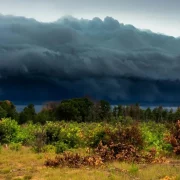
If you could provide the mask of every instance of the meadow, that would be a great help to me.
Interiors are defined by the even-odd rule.
[[[130,121],[126,124],[118,123],[108,123],[102,122],[96,123],[58,122],[47,122],[43,125],[30,123],[20,125],[14,120],[7,118],[0,121],[0,131],[2,144],[0,147],[0,179],[35,179],[33,180],[50,179],[56,180],[63,179],[111,179],[137,179],[148,180],[163,179],[176,180],[180,179],[180,171],[179,173],[180,163],[178,153],[174,153],[177,147],[173,147],[171,129],[169,124],[151,122],[136,122]],[[177,128],[177,132],[179,132],[179,124],[175,123],[173,129]]]
[[[180,120],[180,107],[175,112],[158,107],[152,110],[148,107],[146,110],[140,109],[139,104],[128,106],[116,106],[112,109],[107,101],[94,102],[86,98],[79,98],[77,99],[65,100],[59,103],[48,103],[40,112],[36,113],[33,105],[31,104],[24,108],[22,112],[18,113],[15,106],[9,101],[4,101],[0,102],[0,179],[4,180],[17,179],[35,179],[40,180],[53,179],[98,179],[138,179],[142,180],[151,179],[176,180],[180,179]]]
[[[107,180],[117,179],[128,180],[136,179],[145,180],[157,180],[161,179],[168,180],[180,180],[180,173],[179,171],[180,165],[175,162],[169,163],[168,162],[159,164],[135,164],[124,162],[120,162],[116,161],[108,163],[101,167],[83,167],[79,168],[57,167],[55,168],[51,167],[47,167],[43,165],[47,157],[53,157],[56,155],[53,153],[35,153],[30,149],[26,147],[22,147],[20,151],[13,151],[9,149],[2,149],[0,156],[1,157],[0,166],[0,180],[9,180],[14,179],[18,180],[22,179],[27,180],[31,179],[34,180],[79,180],[79,179],[86,180],[98,180],[102,179]]]

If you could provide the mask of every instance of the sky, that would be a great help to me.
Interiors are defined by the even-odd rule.
[[[128,103],[153,104],[172,106],[180,104],[180,38],[176,38],[179,34],[179,26],[180,18],[179,13],[180,1],[174,0],[143,1],[139,0],[128,1],[114,0],[109,1],[105,0],[94,1],[76,0],[77,1],[37,0],[26,1],[24,0],[0,0],[0,21],[0,100],[7,99],[21,105],[29,103],[39,104],[49,101],[57,101],[69,98],[88,96],[95,100],[103,99],[107,100],[112,104],[124,104]],[[138,29],[139,27],[143,29],[149,29],[153,31],[142,30]],[[152,31],[161,33],[153,33]]]
[[[121,23],[130,24],[142,29],[149,29],[155,32],[161,33],[169,35],[176,37],[180,37],[180,13],[179,9],[180,5],[180,1],[178,0],[115,0],[54,0],[0,0],[0,13],[7,15],[9,14],[19,16],[24,16],[30,18],[34,18],[40,21],[45,22],[49,22],[54,21],[65,15],[71,15],[77,18],[91,19],[94,17],[98,17],[103,19],[107,16],[110,16],[116,19]]]

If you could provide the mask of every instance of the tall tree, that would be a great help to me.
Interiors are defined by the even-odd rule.
[[[115,106],[113,108],[113,116],[116,120],[118,117],[118,108],[119,107]]]
[[[100,102],[100,116],[101,120],[108,120],[109,117],[110,119],[111,108],[110,103],[108,101],[102,100]]]
[[[18,120],[18,113],[17,113],[15,105],[11,102],[7,100],[3,101],[0,102],[0,106],[6,113],[6,117],[9,117],[13,119]]]
[[[7,117],[7,113],[0,105],[0,119]]]
[[[125,108],[121,105],[118,105],[117,109],[118,107],[118,117],[125,115],[123,113],[123,108]]]
[[[145,111],[145,121],[152,120],[152,118],[153,118],[151,109],[148,107]]]
[[[19,120],[20,125],[21,124],[25,123],[29,121],[31,121],[35,122],[36,114],[35,109],[33,104],[29,104],[28,106],[24,108],[22,112],[20,113]]]

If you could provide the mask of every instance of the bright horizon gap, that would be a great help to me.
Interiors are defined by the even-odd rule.
[[[134,23],[129,21],[130,20],[121,20],[116,16],[106,15],[108,16],[83,16],[85,17],[73,15],[68,14],[62,15],[57,18],[58,17],[52,17],[48,20],[47,18],[39,18],[32,16],[28,16],[9,14],[5,14],[0,12],[0,15],[6,16],[23,17],[29,19],[34,19],[39,22],[44,23],[51,23],[55,22],[60,19],[64,17],[73,17],[80,20],[80,19],[91,20],[96,17],[100,18],[102,21],[107,17],[111,17],[116,20],[121,24],[128,25],[132,25],[136,28],[143,31],[147,31],[149,30],[154,33],[160,34],[168,36],[173,36],[175,38],[180,38],[180,34],[178,30],[177,32],[175,28],[169,29],[166,28],[165,30],[161,27],[153,26],[154,25],[149,26],[147,23],[147,26],[143,26],[139,23],[138,22]],[[165,32],[165,31],[169,31],[167,32]],[[168,33],[171,32],[173,33]],[[163,33],[163,29],[164,31]]]

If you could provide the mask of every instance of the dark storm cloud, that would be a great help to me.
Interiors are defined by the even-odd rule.
[[[58,100],[64,98],[87,95],[97,99],[102,98],[107,99],[114,103],[121,101],[126,102],[133,102],[137,101],[144,102],[163,102],[165,98],[167,102],[180,102],[180,97],[179,93],[180,87],[179,75],[180,69],[180,39],[156,34],[139,30],[130,25],[126,26],[112,18],[108,17],[103,21],[98,18],[89,21],[83,19],[79,20],[72,17],[64,17],[53,23],[40,23],[32,19],[26,19],[22,17],[0,16],[0,99],[8,99],[21,102],[35,101]]]

